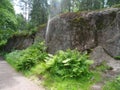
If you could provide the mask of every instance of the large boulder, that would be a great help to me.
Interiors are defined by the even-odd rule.
[[[112,8],[102,11],[87,12],[75,13],[69,13],[58,16],[60,17],[55,17],[52,19],[51,20],[48,26],[49,26],[47,33],[46,44],[48,48],[48,52],[53,53],[54,53],[58,50],[65,50],[69,48],[71,49],[75,49],[75,48],[81,51],[93,49],[99,45],[103,47],[104,49],[109,55],[114,57],[120,55],[120,9],[116,8]]]

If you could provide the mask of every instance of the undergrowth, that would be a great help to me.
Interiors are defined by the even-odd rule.
[[[41,43],[33,45],[28,48],[24,50],[17,50],[10,53],[5,56],[7,61],[17,70],[20,71],[25,71],[29,70],[34,66],[40,62],[42,62],[45,58],[47,55],[47,53],[45,51],[44,43]]]
[[[45,73],[47,72],[51,74],[51,75],[55,75],[59,76],[63,78],[78,78],[85,77],[85,76],[89,78],[90,74],[91,76],[90,66],[93,62],[92,60],[89,60],[88,55],[84,53],[85,54],[82,54],[76,50],[69,50],[65,51],[60,51],[54,55],[50,55],[49,53],[49,58],[48,56],[45,60],[45,63],[43,64],[45,64],[43,68],[44,68],[44,71],[40,73]]]
[[[89,58],[88,54],[84,53],[81,53],[76,50],[73,50],[59,51],[55,54],[54,55],[48,54],[45,52],[46,48],[45,49],[44,43],[38,43],[40,44],[35,44],[24,50],[17,50],[10,53],[5,56],[7,61],[17,70],[23,72],[24,75],[33,75],[38,77],[38,78],[43,80],[43,82],[42,84],[49,90],[90,90],[91,86],[97,82],[101,80],[101,78],[100,73],[97,72],[90,69],[91,64],[93,64],[93,61],[89,59]],[[99,69],[106,69],[101,66]]]

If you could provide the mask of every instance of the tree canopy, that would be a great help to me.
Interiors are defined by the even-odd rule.
[[[1,0],[0,3],[0,29],[3,30],[7,29],[11,29],[15,30],[16,28],[17,22],[15,14],[14,9],[12,5],[9,0]]]

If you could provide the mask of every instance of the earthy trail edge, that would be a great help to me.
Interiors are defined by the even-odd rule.
[[[7,62],[0,57],[0,90],[45,90],[42,86],[38,86],[31,81],[15,71],[13,68],[12,69],[8,63],[7,65]]]

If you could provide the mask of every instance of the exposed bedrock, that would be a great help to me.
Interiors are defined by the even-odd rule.
[[[3,46],[2,50],[5,51],[10,52],[8,51],[17,50],[21,50],[26,48],[32,45],[34,41],[34,35],[16,35],[8,39],[8,43],[7,41],[6,45]]]

